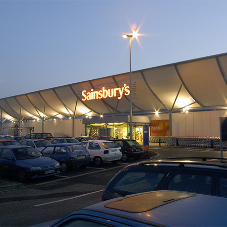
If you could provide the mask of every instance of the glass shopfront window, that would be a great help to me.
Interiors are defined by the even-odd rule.
[[[86,136],[90,136],[94,137],[99,136],[110,136],[117,139],[117,138],[121,138],[125,139],[130,138],[130,127],[129,123],[104,123],[100,124],[86,124],[85,126],[85,130]],[[133,132],[132,133],[133,139],[135,139],[139,142],[143,142],[143,126],[133,126],[132,128]]]

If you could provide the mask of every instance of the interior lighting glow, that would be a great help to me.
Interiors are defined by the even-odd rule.
[[[90,112],[90,110],[86,108],[78,108],[78,111],[82,113],[82,114],[86,114],[86,113]]]
[[[184,107],[190,105],[192,103],[190,99],[191,98],[186,99],[182,99],[178,98],[176,101],[176,105],[179,107]]]
[[[71,110],[67,109],[63,109],[63,112],[67,114],[71,114],[72,116],[73,112]]]
[[[159,115],[159,111],[155,111],[155,114],[158,115]]]
[[[59,114],[57,114],[56,117],[61,118],[63,118],[63,115]]]
[[[40,112],[39,111],[39,115],[42,117],[46,117],[46,115],[44,113]]]
[[[39,117],[33,115],[29,113],[28,113],[30,117],[35,118],[37,120],[39,120]]]

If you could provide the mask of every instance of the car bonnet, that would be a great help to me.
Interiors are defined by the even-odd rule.
[[[40,157],[36,158],[30,159],[21,160],[17,160],[17,162],[24,163],[22,164],[34,166],[38,167],[38,166],[40,167],[48,165],[52,165],[56,163],[56,161],[47,157]]]

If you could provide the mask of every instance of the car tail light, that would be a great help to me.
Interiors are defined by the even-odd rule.
[[[134,151],[134,149],[133,148],[129,148],[130,151]]]
[[[70,157],[70,161],[73,162],[75,161],[74,157]]]
[[[109,154],[109,150],[104,150],[104,154]]]

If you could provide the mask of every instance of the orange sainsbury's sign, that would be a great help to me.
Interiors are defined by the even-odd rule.
[[[111,88],[106,89],[105,87],[102,87],[102,89],[98,90],[91,89],[90,91],[83,90],[81,94],[83,95],[82,101],[94,100],[101,99],[116,97],[120,100],[121,98],[122,100],[123,95],[128,96],[130,93],[130,89],[128,85],[124,84],[123,87]]]

